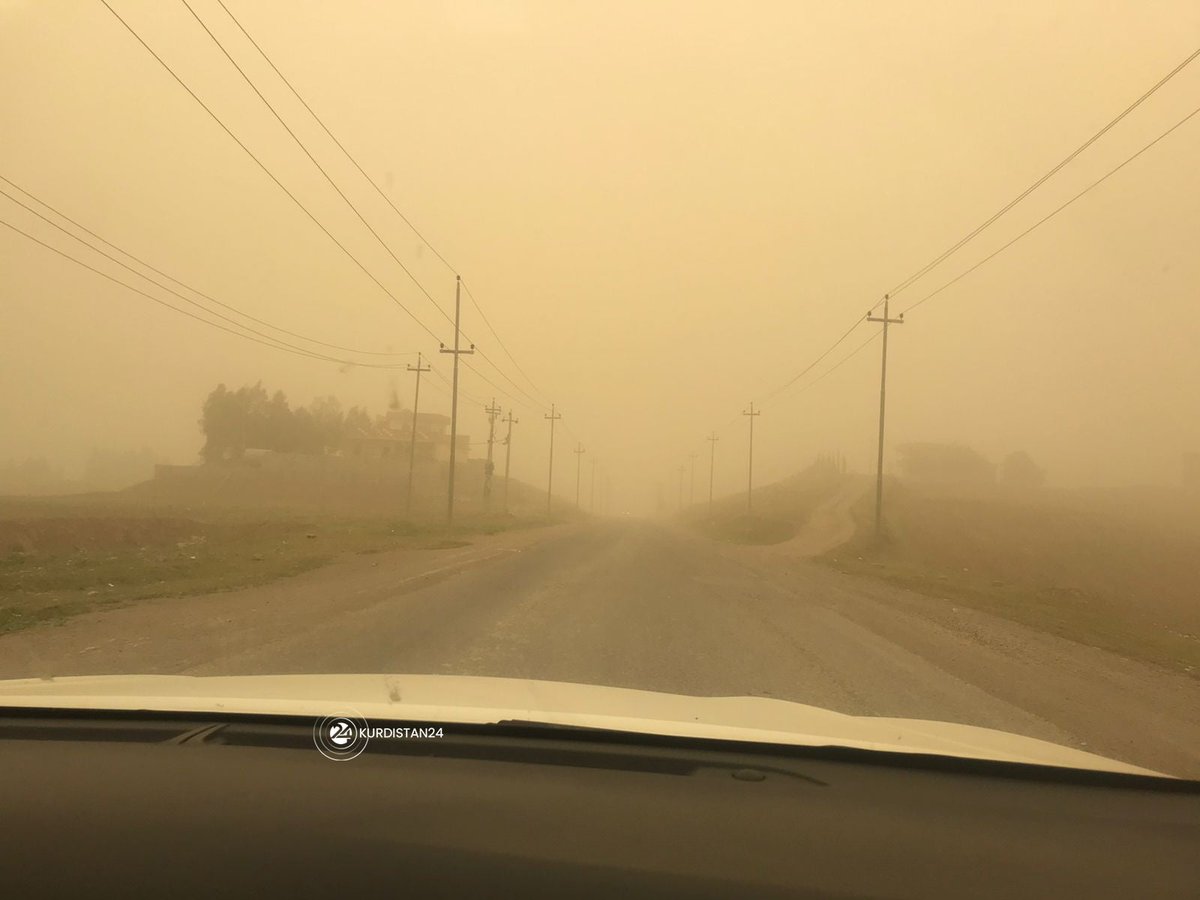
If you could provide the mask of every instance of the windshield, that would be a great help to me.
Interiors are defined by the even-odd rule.
[[[6,128],[0,156],[0,420],[0,679],[90,675],[339,675],[362,673],[518,678],[706,697],[773,698],[853,716],[949,722],[1030,737],[1176,776],[1200,778],[1200,416],[1200,254],[1199,6],[1186,0],[1138,3],[599,2],[330,3],[114,0],[85,4],[0,1],[0,108]]]

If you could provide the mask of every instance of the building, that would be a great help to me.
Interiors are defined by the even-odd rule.
[[[406,409],[391,409],[378,421],[368,426],[358,427],[345,439],[342,452],[346,456],[366,458],[398,458],[406,462],[410,453],[410,443],[413,438],[413,412]],[[414,458],[419,462],[448,462],[450,443],[450,417],[436,413],[417,413]],[[470,453],[470,437],[459,433],[456,437],[458,460],[466,460]]]

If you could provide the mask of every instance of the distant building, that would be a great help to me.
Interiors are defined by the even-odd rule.
[[[406,409],[391,409],[378,421],[368,426],[357,427],[344,439],[343,452],[346,456],[368,458],[399,458],[407,462],[413,437],[413,412]],[[419,462],[448,462],[450,443],[450,417],[436,413],[417,413],[416,420],[415,459]],[[456,437],[458,459],[466,460],[470,453],[470,437],[459,433]]]

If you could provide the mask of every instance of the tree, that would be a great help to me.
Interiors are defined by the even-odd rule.
[[[253,386],[244,386],[236,391],[229,391],[223,383],[212,391],[204,402],[199,423],[205,436],[205,444],[201,452],[202,458],[208,463],[241,458],[249,447],[263,447],[267,439],[267,417],[268,401],[266,392],[260,382]]]
[[[282,390],[277,390],[267,406],[259,426],[260,431],[259,440],[254,446],[260,449],[282,452],[289,452],[297,449],[298,440],[293,413]]]
[[[348,410],[345,417],[345,433],[350,434],[358,430],[369,431],[372,425],[372,421],[368,412],[361,407],[355,406]]]
[[[242,458],[247,449],[320,454],[338,448],[347,434],[359,428],[370,429],[372,420],[367,411],[357,406],[344,413],[338,398],[331,396],[317,398],[307,407],[291,408],[284,392],[279,389],[270,397],[261,383],[231,391],[223,384],[218,385],[204,401],[200,425],[206,441],[200,455],[208,463]]]
[[[332,396],[316,398],[306,410],[311,418],[314,440],[315,452],[323,452],[337,448],[342,442],[346,425],[346,416],[338,399]]]
[[[207,462],[222,461],[231,455],[236,444],[237,420],[236,408],[238,401],[222,382],[209,394],[202,407],[202,416],[198,422],[205,437],[205,443],[201,451],[202,458]]]

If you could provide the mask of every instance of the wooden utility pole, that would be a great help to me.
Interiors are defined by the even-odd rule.
[[[457,431],[457,410],[459,367],[459,356],[465,354],[473,354],[475,349],[473,343],[468,350],[460,349],[461,276],[456,275],[454,345],[452,350],[441,343],[440,352],[453,354],[452,398],[447,503],[447,525],[453,525]]]
[[[753,402],[751,402],[749,411],[743,411],[742,414],[749,417],[750,426],[749,435],[749,459],[748,478],[747,509],[748,515],[752,510],[753,458],[753,451],[754,421],[755,417],[761,415],[761,411],[755,411]]]
[[[547,493],[547,514],[551,515],[552,501],[553,467],[554,457],[554,436],[555,422],[563,417],[556,412],[555,406],[552,402],[552,408],[550,414],[544,414],[544,418],[550,421],[550,446],[548,480]]]
[[[719,439],[714,430],[707,439],[710,443],[710,468],[709,491],[708,501],[709,513],[710,519],[712,515],[713,499],[714,476],[715,470],[715,444]]]
[[[489,434],[487,444],[487,459],[485,464],[483,492],[485,508],[490,511],[492,479],[494,469],[493,458],[493,448],[496,418],[501,414],[502,410],[496,405],[494,397],[491,404],[484,409],[489,419]]]
[[[903,324],[903,312],[895,319],[889,318],[889,295],[885,295],[883,317],[874,317],[868,310],[867,321],[882,323],[883,328],[882,335],[881,378],[876,492],[875,513],[875,532],[877,541],[882,538],[882,509],[883,487],[884,444],[887,363],[888,325]]]
[[[577,443],[577,448],[573,451],[576,455],[577,459],[577,480],[575,502],[578,511],[580,507],[581,467],[582,454],[586,453],[586,450],[581,443]]]
[[[514,418],[511,409],[504,420],[508,426],[506,435],[504,442],[506,448],[505,457],[504,491],[503,502],[503,510],[507,514],[509,507],[509,479],[511,452],[512,425],[519,423],[519,419]]]
[[[692,451],[689,455],[690,463],[689,488],[689,505],[694,505],[694,488],[695,462],[698,454]]]
[[[416,380],[412,418],[412,422],[406,500],[406,516],[411,514],[415,456],[415,447],[417,435],[417,421],[421,375],[424,372],[431,371],[431,366],[422,366],[422,354],[418,352],[417,366],[408,365],[406,370],[416,373]]]

